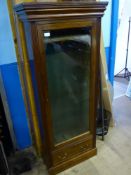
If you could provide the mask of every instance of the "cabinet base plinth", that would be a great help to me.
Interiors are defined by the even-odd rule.
[[[82,163],[81,162],[86,160],[96,155],[97,153],[97,149],[95,148],[78,156],[76,156],[76,157],[62,163],[58,165],[53,167],[48,170],[49,174],[50,175],[56,175],[56,174],[61,172],[67,169],[68,168],[70,168],[78,164],[78,163]]]

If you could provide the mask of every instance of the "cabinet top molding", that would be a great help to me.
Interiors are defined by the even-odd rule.
[[[66,17],[64,18],[73,17],[80,17],[84,16],[95,17],[102,17],[107,6],[108,2],[103,2],[85,1],[78,1],[74,0],[76,1],[71,1],[53,2],[39,2],[23,3],[16,5],[15,5],[14,9],[20,19],[23,20],[35,21],[43,19],[43,20],[49,18],[55,18]]]

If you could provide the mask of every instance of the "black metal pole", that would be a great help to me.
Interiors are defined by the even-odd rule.
[[[100,70],[100,102],[99,100],[100,106],[100,114],[102,121],[102,139],[104,142],[104,134],[105,130],[104,121],[104,111],[103,102],[102,89],[102,79],[101,68]]]
[[[129,24],[128,35],[127,44],[127,48],[126,59],[125,68],[127,69],[128,56],[129,45],[130,37],[130,28],[131,16],[129,19]],[[126,71],[126,70],[125,69],[125,71]]]

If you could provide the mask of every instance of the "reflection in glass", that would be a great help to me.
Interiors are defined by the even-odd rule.
[[[48,90],[52,116],[54,140],[55,144],[63,142],[68,140],[83,133],[88,132],[89,128],[89,93],[90,71],[90,65],[91,43],[90,28],[83,28],[79,29],[54,30],[44,33],[44,38],[46,53],[46,61],[48,84]]]

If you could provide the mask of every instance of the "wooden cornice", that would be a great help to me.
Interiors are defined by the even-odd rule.
[[[78,17],[87,16],[93,17],[97,16],[103,16],[105,10],[108,3],[109,2],[100,2],[88,1],[90,2],[84,1],[66,1],[62,2],[50,2],[42,3],[38,2],[30,3],[24,3],[16,5],[14,8],[18,16],[21,20],[27,20],[32,21],[43,20],[48,18],[52,19],[50,18],[61,18],[61,16],[66,18],[70,17],[74,17],[74,18]]]

